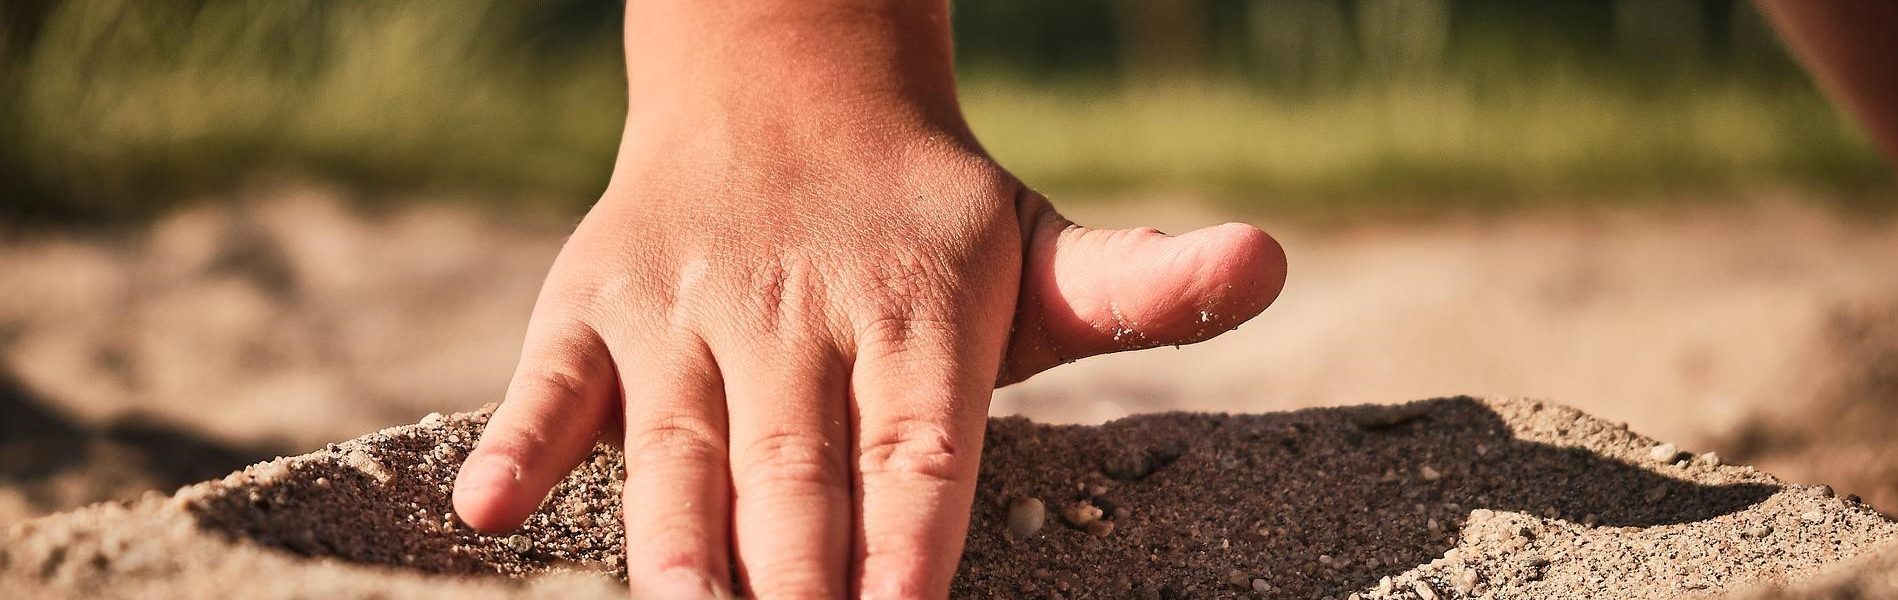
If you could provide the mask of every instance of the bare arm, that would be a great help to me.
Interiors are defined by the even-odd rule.
[[[1894,163],[1898,163],[1898,3],[1890,0],[1759,0],[1759,4],[1793,52],[1814,74],[1826,91],[1850,111]]]

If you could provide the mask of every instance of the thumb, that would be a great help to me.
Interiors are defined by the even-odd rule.
[[[997,385],[1008,385],[1060,364],[1099,354],[1202,341],[1232,329],[1260,313],[1275,300],[1283,286],[1287,267],[1285,255],[1277,241],[1254,226],[1233,222],[1172,237],[1151,228],[1112,230],[1079,227],[1061,216],[1039,194],[1027,192],[1020,207],[1025,245],[1021,285],[1014,327]]]

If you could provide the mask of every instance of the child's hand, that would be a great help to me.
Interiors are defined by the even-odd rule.
[[[947,592],[963,543],[991,390],[1064,362],[1111,351],[1203,340],[1249,319],[1273,300],[1284,280],[1284,257],[1274,240],[1249,225],[1225,225],[1174,238],[1150,230],[1098,231],[1072,226],[981,152],[950,106],[866,93],[828,78],[815,83],[768,67],[724,85],[708,74],[655,93],[668,64],[644,72],[635,64],[632,115],[611,186],[568,242],[546,280],[508,396],[457,479],[453,502],[459,515],[478,530],[516,528],[605,432],[622,432],[627,464],[625,507],[628,570],[635,590],[662,598],[729,594],[733,563],[746,591],[766,598],[941,597]]]

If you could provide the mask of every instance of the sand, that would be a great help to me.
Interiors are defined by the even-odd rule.
[[[1261,415],[1165,414],[1135,416],[1099,426],[1049,426],[1017,418],[992,419],[968,543],[952,594],[957,598],[1460,598],[1898,597],[1898,523],[1823,486],[1790,485],[1754,469],[1678,450],[1566,407],[1534,401],[1448,398],[1397,406],[1313,409]],[[486,421],[485,411],[424,418],[307,454],[256,464],[226,477],[129,502],[98,505],[13,525],[0,535],[0,587],[10,598],[325,597],[499,598],[524,596],[621,597],[620,456],[605,446],[559,487],[521,533],[477,535],[454,519],[448,500],[452,475]],[[1043,525],[1033,526],[1024,497],[1041,501]]]

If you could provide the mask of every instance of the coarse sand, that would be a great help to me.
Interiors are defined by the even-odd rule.
[[[956,598],[1879,598],[1898,593],[1898,523],[1823,486],[1792,485],[1709,454],[1695,455],[1562,406],[1537,401],[1448,398],[1401,405],[1314,409],[1262,415],[1162,414],[1135,416],[1099,426],[1048,426],[1013,417],[991,420],[967,545],[951,595]],[[453,474],[486,422],[486,411],[429,417],[299,456],[261,463],[223,478],[128,503],[104,504],[12,525],[0,537],[0,596],[43,598],[188,597],[619,598],[624,547],[619,524],[621,459],[606,446],[558,487],[524,530],[506,535],[478,535],[456,521],[448,504]]]

